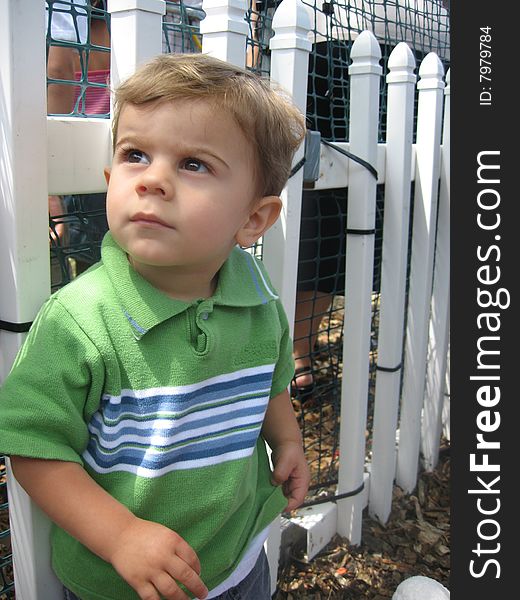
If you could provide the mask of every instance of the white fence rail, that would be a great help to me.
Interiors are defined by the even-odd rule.
[[[355,544],[361,543],[361,517],[365,506],[384,523],[389,516],[394,482],[410,493],[416,485],[421,448],[427,470],[435,467],[438,455],[448,363],[449,297],[449,81],[436,54],[428,54],[419,67],[419,96],[416,144],[412,144],[416,66],[411,51],[403,42],[396,46],[389,59],[387,133],[386,143],[377,143],[379,89],[381,73],[379,44],[370,32],[363,32],[352,46],[350,73],[350,143],[337,144],[364,159],[377,170],[377,180],[370,171],[322,144],[320,175],[314,189],[349,187],[342,391],[338,501],[302,510],[320,514],[325,533],[309,554],[315,554],[337,530]],[[45,81],[44,4],[28,0],[4,0],[0,5],[0,234],[3,247],[0,253],[0,319],[12,323],[30,323],[49,291],[47,193],[86,193],[104,190],[103,167],[110,162],[110,121],[96,119],[46,118]],[[9,492],[17,599],[22,600],[59,599],[59,587],[51,571],[47,539],[49,524],[17,484],[9,470]],[[133,71],[138,64],[161,51],[161,20],[165,10],[164,0],[109,0],[108,8],[112,15],[111,60],[112,86]],[[274,17],[271,45],[271,77],[292,94],[301,111],[305,111],[310,21],[301,0],[283,0]],[[292,323],[294,315],[302,180],[301,170],[291,179],[283,193],[282,218],[264,238],[264,258]],[[238,65],[245,65],[245,0],[204,0],[203,51]],[[376,183],[385,183],[382,280],[372,456],[367,462],[365,443],[367,408],[372,284],[374,249]],[[2,330],[0,334],[0,380],[6,375],[24,335]],[[410,284],[405,332],[405,295],[411,183],[415,182]],[[281,528],[275,523],[270,543],[270,563],[276,567]],[[358,488],[358,493],[345,499],[340,496]],[[295,158],[295,163],[303,156],[303,147]]]

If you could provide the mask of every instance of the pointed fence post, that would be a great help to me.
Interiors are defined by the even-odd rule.
[[[393,50],[388,60],[389,73],[386,79],[388,86],[387,107],[386,166],[381,284],[377,368],[373,430],[372,456],[370,478],[369,513],[385,523],[390,515],[396,459],[396,433],[398,417],[403,349],[407,260],[409,223],[413,130],[414,96],[416,78],[414,74],[415,60],[412,52],[405,42],[401,42]]]
[[[49,234],[46,155],[47,151],[46,124],[45,3],[31,0],[4,0],[0,5],[0,234],[2,246],[0,253],[0,320],[5,322],[0,331],[0,383],[8,373],[17,352],[26,334],[8,330],[30,323],[50,293]],[[16,596],[19,600],[58,599],[62,597],[61,586],[51,570],[49,537],[50,522],[29,498],[16,481],[7,460],[7,477]]]
[[[434,248],[439,179],[441,118],[444,83],[442,79],[444,74],[442,63],[435,53],[429,53],[423,60],[419,69],[419,92],[416,149],[415,187],[412,244],[403,387],[397,465],[397,483],[406,492],[412,492],[417,482],[422,411],[425,385],[428,332],[432,286]]]
[[[310,20],[301,0],[283,0],[276,10],[272,23],[274,35],[270,42],[271,54],[271,80],[287,92],[304,115],[306,107],[308,56],[312,46],[307,37],[311,26]],[[300,227],[301,203],[303,179],[303,170],[299,169],[288,181],[281,195],[283,205],[281,214],[275,225],[268,230],[263,239],[263,260],[272,281],[279,294],[287,315],[291,332],[294,324],[297,267]],[[271,590],[275,593],[279,559],[281,536],[281,522],[279,518],[274,521],[266,547],[271,573]],[[304,157],[303,143],[294,156],[293,164],[297,164]]]
[[[248,33],[248,26],[245,20],[245,14],[247,9],[246,0],[203,0],[202,7],[207,16],[200,22],[200,32],[202,36],[202,52],[237,66],[244,67],[246,58],[246,40]]]
[[[371,304],[373,273],[376,204],[376,179],[370,171],[356,162],[350,161],[347,212],[346,279],[343,356],[343,382],[341,392],[340,459],[338,479],[338,496],[358,490],[364,482],[365,436],[367,408],[371,318]],[[351,92],[349,123],[350,139],[350,151],[375,167],[377,160],[379,89],[382,69],[379,63],[382,54],[375,36],[370,31],[363,31],[354,42],[351,53],[352,63],[349,69]],[[355,495],[338,500],[338,533],[348,538],[352,544],[359,544],[361,537],[362,500],[363,496],[361,490]]]
[[[111,86],[115,87],[134,72],[138,65],[162,53],[162,16],[166,11],[166,2],[162,0],[108,0],[108,11],[111,16],[110,24],[111,28]]]
[[[430,323],[429,351],[423,413],[421,445],[424,464],[424,468],[429,471],[433,470],[437,464],[442,430],[442,412],[444,404],[449,332],[450,258],[450,70],[446,76],[443,135],[441,151],[440,182],[434,274]]]

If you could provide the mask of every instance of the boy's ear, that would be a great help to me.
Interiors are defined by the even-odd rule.
[[[281,199],[277,196],[265,196],[255,204],[246,223],[240,229],[236,235],[236,240],[239,245],[244,248],[252,246],[276,221],[280,213],[282,206]]]
[[[110,167],[105,167],[104,170],[104,175],[106,180],[107,186],[108,186],[110,178],[111,171]]]

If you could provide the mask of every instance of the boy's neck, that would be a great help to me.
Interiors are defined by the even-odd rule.
[[[215,292],[218,280],[218,271],[209,273],[202,271],[173,267],[154,267],[140,264],[136,265],[133,260],[129,256],[129,262],[136,271],[153,286],[170,297],[177,300],[188,302],[204,298],[210,298]]]

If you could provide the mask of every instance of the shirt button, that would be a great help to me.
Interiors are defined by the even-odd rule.
[[[200,316],[202,320],[207,320],[209,316],[208,312],[202,312]]]

